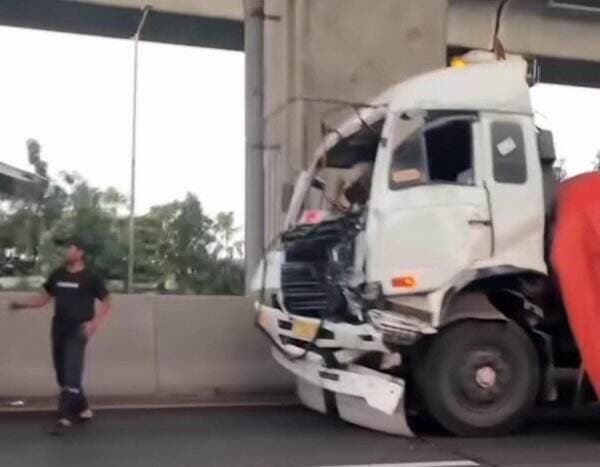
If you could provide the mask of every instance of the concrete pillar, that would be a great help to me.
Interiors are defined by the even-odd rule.
[[[263,255],[265,239],[264,230],[265,226],[264,209],[265,201],[263,189],[264,185],[263,138],[264,129],[263,120],[263,54],[264,50],[263,43],[264,35],[263,30],[264,0],[245,0],[245,45],[246,119],[245,198],[245,278],[246,288],[249,289],[252,277]]]
[[[266,203],[265,218],[267,239],[273,239],[281,227],[289,185],[308,162],[321,137],[321,123],[324,119],[329,125],[338,113],[331,111],[344,106],[343,102],[365,102],[393,84],[419,73],[444,66],[446,61],[446,28],[447,0],[269,0],[265,0],[265,64],[264,77],[265,153],[265,189]]]

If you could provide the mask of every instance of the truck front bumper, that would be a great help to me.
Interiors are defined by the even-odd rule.
[[[298,396],[304,405],[322,413],[335,413],[342,419],[351,423],[396,435],[413,436],[405,416],[405,380],[349,363],[341,369],[327,367],[317,349],[344,349],[348,355],[355,351],[357,356],[366,351],[391,352],[383,343],[383,335],[370,324],[356,325],[331,322],[291,315],[275,308],[257,304],[258,324],[276,344],[272,351],[275,359],[279,364],[296,376]]]
[[[305,351],[301,348],[306,344],[311,343],[316,347],[325,349],[330,348],[347,349],[359,351],[375,351],[385,353],[392,353],[383,342],[383,334],[370,324],[353,325],[348,323],[325,321],[318,319],[288,314],[282,310],[257,303],[255,307],[258,314],[257,323],[270,337],[274,341],[290,355],[301,354]]]

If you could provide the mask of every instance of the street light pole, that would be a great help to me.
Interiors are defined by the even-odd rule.
[[[142,16],[135,34],[133,38],[134,44],[133,96],[132,123],[131,158],[130,204],[129,223],[129,250],[128,261],[127,290],[130,294],[133,290],[134,276],[135,248],[135,203],[137,141],[137,117],[138,95],[138,53],[140,36],[151,8],[150,6],[145,6]]]

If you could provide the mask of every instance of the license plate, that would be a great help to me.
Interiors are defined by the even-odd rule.
[[[311,341],[314,339],[317,334],[319,327],[318,323],[314,323],[303,321],[295,321],[292,326],[292,334],[294,337],[302,340]]]

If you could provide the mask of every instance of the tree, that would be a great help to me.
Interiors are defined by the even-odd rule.
[[[216,268],[211,285],[211,294],[216,295],[244,295],[244,270],[242,260],[236,260],[222,259],[215,264]]]
[[[600,169],[600,150],[599,150],[596,155],[593,164],[593,170],[595,171],[599,171]]]
[[[212,220],[204,214],[201,204],[195,195],[188,193],[184,201],[171,203],[168,207],[170,215],[165,226],[165,235],[161,247],[165,261],[174,272],[177,281],[183,291],[204,294],[211,293],[212,267],[212,260],[209,249],[214,240],[212,229]]]
[[[163,282],[170,274],[174,275],[180,291],[187,293],[209,293],[212,270],[211,266],[212,260],[209,249],[214,240],[212,229],[213,222],[204,212],[200,202],[195,195],[188,193],[183,201],[175,201],[165,205],[153,207],[140,223],[142,227],[141,236],[141,249],[147,254],[143,264],[148,270],[157,270],[161,272]]]
[[[42,209],[44,225],[47,229],[51,229],[61,218],[69,202],[69,195],[65,189],[58,185],[52,184],[49,188],[47,194],[42,203]]]
[[[118,217],[122,209],[126,207],[128,201],[126,196],[121,193],[114,187],[108,187],[105,191],[101,193],[100,199],[102,207],[110,212],[114,217]]]
[[[31,138],[26,141],[26,145],[28,154],[28,161],[33,167],[36,174],[44,178],[48,178],[48,165],[45,161],[41,159],[41,144],[35,139]]]
[[[213,252],[213,258],[215,271],[213,278],[213,288],[215,294],[223,294],[228,295],[232,294],[239,295],[243,293],[244,289],[244,273],[242,261],[243,253],[243,241],[235,239],[241,229],[235,226],[234,216],[233,212],[222,212],[217,214],[213,228],[216,240]]]
[[[240,233],[240,228],[235,226],[234,213],[232,212],[221,212],[217,214],[213,228],[217,240],[216,247],[216,253],[218,257],[223,253],[227,259],[232,259],[235,257],[241,257],[243,254],[243,242],[239,240],[235,241],[235,237]]]
[[[89,264],[101,274],[111,279],[122,279],[125,273],[126,263],[126,246],[120,222],[115,215],[117,201],[124,203],[125,198],[113,189],[109,189],[104,192],[91,186],[81,177],[74,175],[68,177],[73,181],[68,194],[68,203],[64,206],[61,218],[51,229],[50,242],[70,236],[76,236],[84,243],[89,254]],[[112,201],[107,206],[106,201],[107,197]]]
[[[214,222],[204,213],[200,202],[194,194],[188,194],[184,200],[153,207],[148,214],[139,217],[136,221],[136,277],[159,282],[164,290],[169,277],[173,276],[177,284],[177,290],[181,293],[212,294],[243,294],[243,270],[241,263],[242,248],[241,242],[234,240],[238,230],[232,213],[221,213]]]
[[[161,238],[163,234],[163,228],[161,220],[155,215],[155,211],[146,215],[137,217],[135,223],[136,234],[135,237],[135,252],[134,273],[135,281],[147,283],[158,282],[159,288],[164,289],[164,285],[169,275],[166,265],[162,261],[157,249]],[[127,227],[124,219],[123,230]]]
[[[30,204],[28,208],[30,220],[28,224],[29,228],[30,249],[36,269],[38,265],[39,247],[41,240],[41,236],[45,229],[43,208],[44,194],[37,203]],[[35,173],[41,177],[48,178],[48,165],[41,157],[41,145],[36,139],[29,139],[26,143],[29,163],[33,166]]]
[[[114,188],[102,190],[89,184],[83,177],[75,173],[61,172],[56,179],[50,179],[48,188],[43,197],[35,201],[9,201],[4,203],[4,210],[0,210],[0,254],[0,267],[6,274],[9,269],[6,258],[8,254],[13,255],[8,261],[19,262],[19,269],[25,276],[35,271],[45,274],[61,260],[55,241],[76,235],[84,243],[89,254],[88,263],[106,278],[124,281],[126,275],[128,222],[126,216],[127,198]],[[174,277],[178,293],[215,294],[243,294],[243,244],[238,237],[240,229],[236,227],[233,212],[219,213],[214,221],[205,214],[201,203],[195,195],[188,193],[185,199],[154,207],[136,219],[136,243],[135,276],[137,283],[148,283],[153,290],[158,283],[158,291],[166,291],[165,285]],[[28,140],[27,145],[29,160],[37,174],[48,178],[48,164],[41,159],[41,146],[36,140]]]
[[[561,182],[566,179],[568,175],[566,170],[565,167],[565,159],[559,159],[556,163],[553,168],[554,177],[557,181]]]

